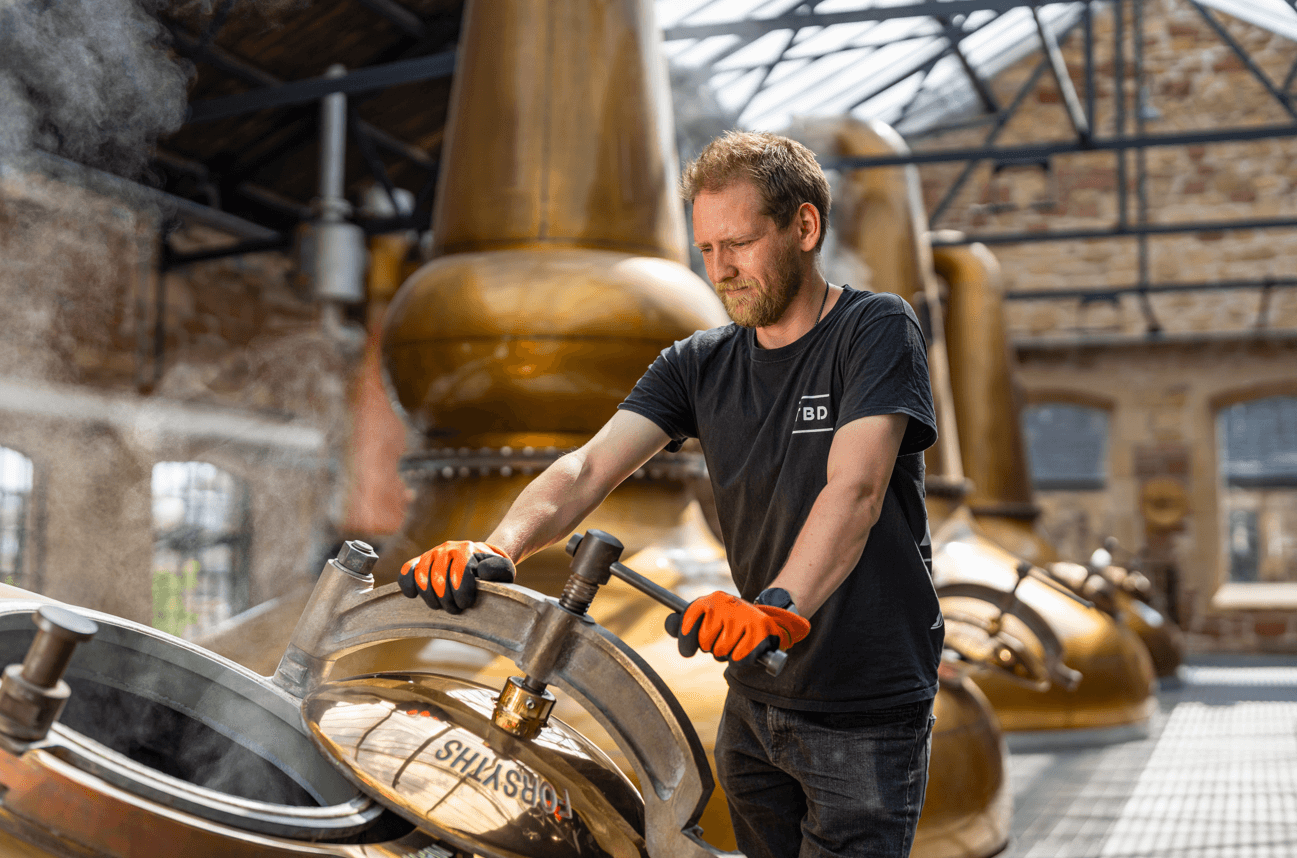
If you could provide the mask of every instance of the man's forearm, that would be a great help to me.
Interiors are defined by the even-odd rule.
[[[507,552],[516,564],[563,538],[604,500],[608,492],[583,474],[584,454],[579,450],[561,457],[545,470],[520,493],[501,522],[487,538],[487,542]]]
[[[788,591],[801,615],[809,618],[819,609],[851,572],[859,561],[871,530],[881,512],[881,498],[852,484],[836,485],[830,481],[819,494],[784,566],[771,585]]]

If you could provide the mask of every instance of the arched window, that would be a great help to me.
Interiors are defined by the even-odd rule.
[[[30,570],[31,561],[29,549],[29,522],[31,515],[31,497],[33,477],[33,465],[29,458],[12,449],[0,447],[0,579],[3,583],[30,589],[32,576]]]
[[[152,477],[152,502],[154,533],[153,626],[164,631],[191,639],[248,607],[248,563],[249,521],[246,489],[233,477],[211,464],[200,462],[162,462],[154,465]]]
[[[1297,582],[1297,396],[1274,396],[1237,403],[1221,409],[1217,415],[1220,473],[1224,487],[1222,514],[1231,580],[1240,582],[1267,581]]]
[[[1105,488],[1108,434],[1108,413],[1105,409],[1060,402],[1034,404],[1024,409],[1022,419],[1033,485],[1040,490],[1093,490]]]

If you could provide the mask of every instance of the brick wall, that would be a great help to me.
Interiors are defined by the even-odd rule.
[[[1027,399],[1038,401],[1082,396],[1111,403],[1108,486],[1102,492],[1041,492],[1044,530],[1072,557],[1086,557],[1105,535],[1116,535],[1128,550],[1167,554],[1176,571],[1183,617],[1192,647],[1297,651],[1297,592],[1257,591],[1258,598],[1229,598],[1220,481],[1217,470],[1215,409],[1219,402],[1292,381],[1297,395],[1297,289],[1285,288],[1263,297],[1260,289],[1173,292],[1151,296],[1149,305],[1164,334],[1162,344],[1144,341],[1150,317],[1135,295],[1088,303],[1077,300],[1013,300],[1007,305]],[[1149,134],[1287,123],[1292,120],[1184,0],[1144,0],[1144,59],[1150,106],[1160,115],[1145,124]],[[1297,139],[1274,139],[1147,150],[1149,220],[1168,223],[1297,215]],[[1108,228],[1117,222],[1117,156],[1111,152],[1054,156],[1048,170],[1019,166],[995,172],[984,163],[936,226],[978,233]],[[1150,237],[1147,272],[1152,283],[1197,283],[1293,276],[1297,269],[1297,227]],[[1133,286],[1139,279],[1137,242],[1124,239],[994,245],[1009,291]],[[1184,481],[1191,503],[1188,519],[1174,533],[1149,534],[1140,511],[1139,453],[1152,445],[1180,445],[1191,452]],[[1006,146],[1073,135],[1056,85],[1047,73],[996,143]],[[1275,82],[1282,82],[1297,57],[1297,43],[1213,12]],[[1094,26],[1097,64],[1096,125],[1102,136],[1114,134],[1113,19],[1109,8],[1096,15]],[[931,211],[963,164],[922,166],[924,195]],[[1033,55],[1000,75],[992,84],[1002,104],[1008,104],[1039,58]],[[1133,21],[1129,2],[1126,23],[1126,132],[1134,133]],[[1079,25],[1064,46],[1069,69],[1084,104],[1082,35]],[[920,141],[918,149],[980,145],[986,130],[972,129]],[[1127,155],[1130,223],[1137,221],[1135,154]]]

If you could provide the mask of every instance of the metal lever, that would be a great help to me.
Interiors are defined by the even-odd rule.
[[[1064,583],[1056,579],[1045,571],[1032,566],[1030,573],[1032,577],[1047,585],[1052,589],[1076,602],[1085,608],[1090,609],[1095,608],[1095,604],[1074,591]]]
[[[299,700],[309,695],[349,653],[399,640],[443,639],[471,646],[507,658],[533,679],[562,689],[606,731],[629,760],[642,791],[648,855],[676,858],[737,858],[737,853],[723,852],[701,841],[695,828],[714,786],[707,756],[687,714],[661,677],[631,648],[603,628],[542,595],[519,585],[479,581],[477,605],[461,614],[429,610],[421,600],[405,598],[396,582],[374,589],[371,577],[330,559],[325,566],[272,681],[278,688]],[[355,551],[361,570],[367,559],[365,551]],[[594,539],[582,554],[603,548]]]
[[[683,613],[690,603],[678,595],[636,572],[623,564],[614,561],[610,563],[608,569],[611,574],[652,598],[676,613]],[[770,676],[778,676],[785,666],[788,654],[780,649],[765,654],[757,660]],[[581,534],[574,534],[568,541],[566,549],[569,554],[574,555],[583,538]],[[592,529],[588,534],[598,534],[606,538],[611,539],[608,535]]]

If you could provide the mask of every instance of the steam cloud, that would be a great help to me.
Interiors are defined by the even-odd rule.
[[[0,158],[36,148],[122,175],[135,177],[143,170],[153,139],[177,129],[185,117],[187,84],[193,70],[170,57],[162,40],[165,31],[148,12],[161,6],[161,0],[0,0]]]

